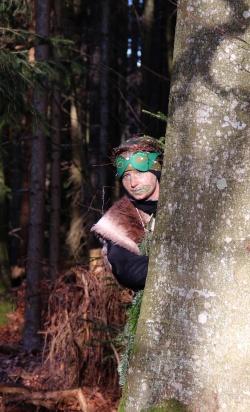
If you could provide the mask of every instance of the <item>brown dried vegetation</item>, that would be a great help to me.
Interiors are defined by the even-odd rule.
[[[44,363],[50,372],[49,387],[65,389],[84,384],[91,385],[96,384],[115,385],[117,381],[117,366],[118,354],[115,348],[114,339],[120,331],[125,322],[126,306],[122,291],[109,274],[105,273],[96,274],[81,267],[75,267],[60,277],[56,283],[49,300],[48,320],[45,330],[45,352],[46,358]]]
[[[48,296],[49,285],[43,286],[45,299],[48,303],[47,310],[45,314],[43,333],[45,342],[42,359],[39,354],[31,359],[32,355],[24,354],[20,352],[14,356],[15,362],[10,359],[6,360],[10,375],[14,373],[16,379],[7,379],[0,383],[0,391],[3,395],[4,411],[11,411],[10,405],[39,405],[47,409],[68,411],[79,410],[84,410],[83,401],[87,404],[86,411],[115,411],[120,392],[117,373],[117,363],[119,359],[119,351],[115,339],[125,324],[127,304],[132,300],[130,292],[120,288],[111,275],[101,266],[90,270],[77,266],[59,276]]]

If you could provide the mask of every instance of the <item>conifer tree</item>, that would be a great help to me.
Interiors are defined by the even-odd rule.
[[[61,132],[62,124],[61,101],[61,94],[59,89],[60,75],[58,75],[58,84],[54,84],[52,99],[52,119],[51,156],[51,201],[50,224],[50,240],[49,255],[50,275],[51,279],[55,279],[58,273],[59,258],[60,252],[60,222],[61,200],[61,169],[60,165],[61,151]],[[62,35],[62,3],[58,0],[54,2],[54,35],[58,36]],[[55,45],[54,50],[54,56],[55,62],[59,62],[58,52]]]
[[[46,154],[46,141],[45,124],[47,113],[47,98],[46,81],[45,76],[41,79],[41,83],[36,85],[34,92],[34,106],[38,115],[34,119],[34,127],[32,143],[30,197],[30,221],[27,260],[27,277],[26,300],[25,324],[23,340],[24,348],[30,351],[39,349],[41,339],[38,333],[40,328],[41,316],[41,292],[40,288],[43,264],[44,242],[44,217],[45,195]],[[48,58],[48,44],[50,13],[50,0],[36,0],[36,34],[40,36],[40,42],[35,49],[35,58],[37,62],[45,62]]]

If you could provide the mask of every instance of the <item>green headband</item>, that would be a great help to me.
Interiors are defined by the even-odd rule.
[[[120,178],[121,177],[127,169],[131,170],[135,169],[139,171],[144,172],[148,171],[151,169],[159,169],[155,167],[154,168],[154,163],[158,165],[159,165],[157,161],[156,163],[156,158],[161,154],[158,152],[149,152],[137,151],[139,152],[134,153],[130,156],[125,158],[121,155],[116,158],[115,161],[115,165],[117,169],[117,174]]]

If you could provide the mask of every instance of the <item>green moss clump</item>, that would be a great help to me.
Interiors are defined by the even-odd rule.
[[[125,412],[125,409],[126,401],[123,397],[119,404],[118,411],[116,412]]]
[[[13,311],[13,304],[10,302],[6,300],[2,301],[0,301],[0,326],[1,326],[7,323],[8,319],[7,318],[7,314]]]
[[[186,406],[177,400],[173,399],[171,399],[159,405],[153,406],[146,409],[141,410],[141,412],[188,412],[188,410]]]
[[[143,409],[139,412],[188,412],[187,406],[186,406],[179,401],[174,399],[170,399],[158,405],[152,406],[148,408],[144,409]],[[118,410],[118,412],[125,412],[126,410],[126,399],[122,397]]]

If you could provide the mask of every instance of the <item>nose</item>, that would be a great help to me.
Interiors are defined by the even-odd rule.
[[[130,184],[131,188],[135,188],[138,184],[138,179],[136,175],[135,174],[131,174],[130,179]]]

